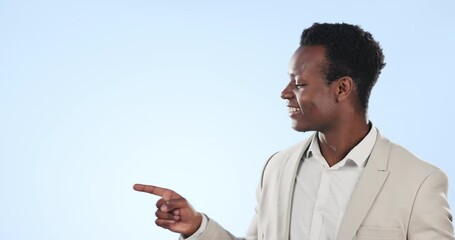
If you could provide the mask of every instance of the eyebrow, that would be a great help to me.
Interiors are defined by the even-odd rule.
[[[297,76],[302,74],[302,72],[298,72],[294,73],[288,73],[289,76]]]

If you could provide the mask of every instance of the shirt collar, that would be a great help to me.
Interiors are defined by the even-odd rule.
[[[367,135],[346,155],[344,159],[342,159],[339,163],[343,165],[349,160],[355,163],[359,167],[364,167],[369,156],[375,144],[377,135],[377,130],[371,122],[371,128]],[[318,159],[323,159],[325,162],[325,158],[321,154],[318,138],[319,131],[318,133],[314,134],[311,142],[305,157],[307,158],[314,157]],[[337,167],[342,167],[341,165]],[[336,164],[336,166],[340,164]]]

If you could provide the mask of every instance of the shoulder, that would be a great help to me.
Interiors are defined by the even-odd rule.
[[[383,150],[380,154],[384,154],[387,160],[387,169],[393,177],[398,175],[401,180],[405,182],[412,180],[419,182],[425,181],[429,176],[433,174],[440,175],[445,175],[439,168],[428,162],[422,159],[404,147],[398,144],[391,141],[385,137],[380,134],[378,134],[377,140],[375,148],[377,147],[382,149],[388,149],[387,151]],[[389,146],[386,148],[384,146]]]
[[[397,168],[403,170],[411,171],[415,174],[420,174],[427,175],[433,173],[431,172],[440,171],[440,169],[432,164],[422,159],[407,149],[400,145],[395,143],[391,143],[390,155],[389,160],[390,168],[392,169]]]

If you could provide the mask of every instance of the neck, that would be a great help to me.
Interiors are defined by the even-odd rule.
[[[367,135],[371,127],[368,122],[366,115],[364,118],[350,119],[346,119],[346,121],[341,120],[341,122],[337,124],[335,128],[328,130],[324,131],[320,131],[318,135],[319,144],[322,154],[326,160],[329,166],[332,166],[339,162]]]

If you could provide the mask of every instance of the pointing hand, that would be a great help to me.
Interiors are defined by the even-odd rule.
[[[202,215],[194,210],[187,200],[172,190],[150,185],[136,184],[132,188],[137,191],[149,193],[161,197],[156,204],[157,210],[155,214],[157,218],[155,222],[158,226],[183,235],[187,237],[195,233],[200,226],[202,219]]]

